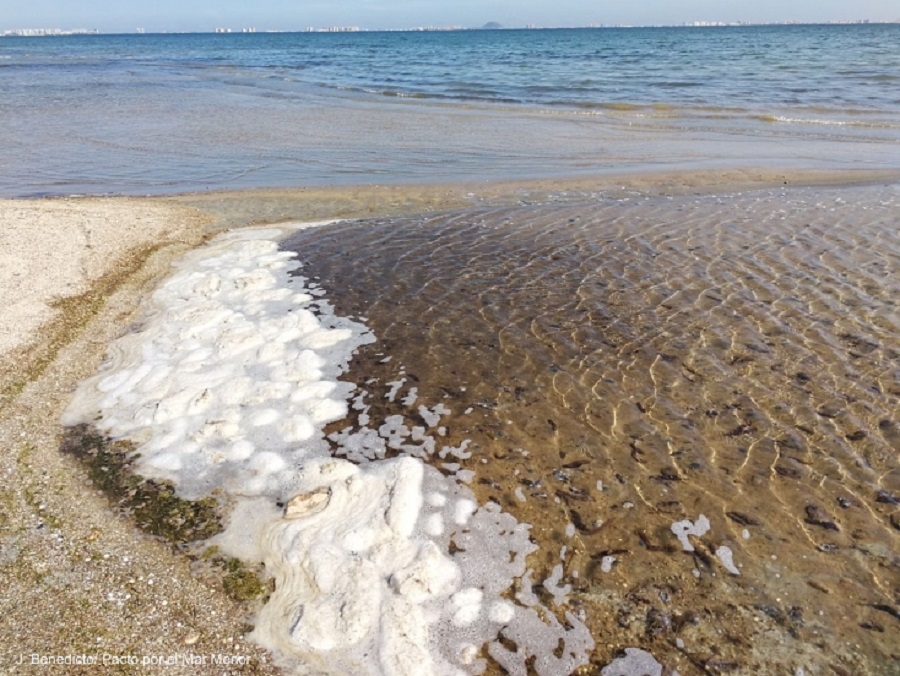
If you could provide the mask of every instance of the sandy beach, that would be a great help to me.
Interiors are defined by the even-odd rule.
[[[171,543],[141,531],[91,481],[87,466],[60,451],[65,434],[59,420],[78,383],[98,370],[110,342],[140,322],[143,304],[180,257],[223,230],[276,223],[365,218],[392,218],[465,209],[503,208],[528,204],[581,204],[607,200],[729,194],[752,190],[897,181],[891,173],[765,172],[756,170],[620,176],[591,179],[412,187],[400,186],[212,193],[160,198],[79,198],[0,201],[0,292],[7,301],[0,313],[0,467],[3,477],[0,500],[0,672],[33,673],[54,660],[67,659],[65,673],[280,674],[268,654],[245,637],[261,602],[234,600],[223,589],[224,571],[204,563],[195,550],[177,552]],[[681,674],[728,672],[729,657],[679,661]],[[896,618],[876,611],[875,632],[879,647],[896,635]],[[896,581],[896,553],[879,555],[880,581],[889,590]],[[791,629],[790,621],[769,614],[771,637]],[[513,485],[494,488],[481,485],[482,499],[513,494]],[[652,434],[638,440],[638,455],[655,456]],[[528,502],[521,513],[540,523],[540,502]],[[597,659],[609,659],[617,649],[599,638]],[[889,674],[870,664],[857,673],[838,666],[834,673]],[[489,480],[505,471],[492,458],[484,476]],[[885,486],[894,491],[895,471],[884,470]],[[365,368],[376,369],[374,355],[353,377],[363,377]],[[531,432],[524,428],[511,435],[522,444]],[[639,595],[631,598],[632,605],[654,605]],[[625,368],[620,386],[627,391],[630,375]],[[747,423],[736,412],[734,430]],[[660,534],[650,533],[648,540],[654,547]],[[583,673],[598,673],[598,661]],[[698,515],[677,511],[672,518]],[[664,424],[677,426],[674,413]],[[841,606],[831,597],[828,610]],[[547,521],[547,532],[560,525]],[[664,496],[647,499],[657,505]],[[835,652],[836,658],[857,653]]]
[[[246,612],[217,589],[194,578],[187,558],[173,556],[169,545],[139,532],[132,523],[116,514],[76,461],[60,454],[61,429],[57,421],[77,382],[97,368],[109,341],[133,320],[141,298],[165,275],[172,260],[203,240],[208,219],[190,208],[138,200],[63,199],[27,202],[5,201],[0,206],[4,298],[13,299],[3,311],[2,404],[0,423],[3,474],[0,566],[3,652],[0,663],[2,673],[33,673],[60,659],[66,673],[138,673],[133,659],[220,655],[246,663],[240,673],[269,673],[260,650],[241,639]],[[198,673],[184,661],[166,669],[166,673]]]

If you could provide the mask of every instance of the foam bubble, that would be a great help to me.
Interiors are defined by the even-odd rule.
[[[728,546],[722,545],[716,549],[715,554],[727,571],[735,575],[740,575],[740,570],[735,565],[733,561],[733,552]]]
[[[447,500],[446,496],[440,493],[430,493],[427,497],[428,504],[434,507],[441,507],[445,505]]]
[[[476,588],[468,588],[454,594],[451,598],[455,611],[453,618],[453,623],[457,626],[467,626],[473,624],[478,618],[481,612],[481,604],[483,596],[482,591]]]
[[[478,505],[472,500],[465,499],[457,501],[454,515],[454,522],[459,525],[465,525],[476,509]]]
[[[442,534],[444,529],[443,519],[440,514],[433,514],[428,519],[425,526],[425,529],[428,534],[434,536],[438,536]]]
[[[663,665],[656,660],[651,653],[641,649],[629,647],[625,649],[625,655],[616,659],[601,670],[601,676],[663,676]],[[672,676],[676,676],[678,672],[674,672]]]
[[[515,615],[515,606],[509,602],[504,600],[494,602],[489,611],[489,617],[492,622],[503,624],[510,622]]]
[[[563,566],[558,564],[552,569],[550,577],[543,582],[543,586],[552,596],[556,605],[560,605],[565,601],[565,597],[570,593],[572,588],[570,584],[564,585],[558,585],[563,576]]]
[[[700,537],[710,530],[710,523],[708,519],[705,515],[701,514],[695,523],[686,519],[682,521],[671,524],[671,530],[676,536],[681,544],[684,551],[694,551],[695,549],[688,539],[689,534]]]

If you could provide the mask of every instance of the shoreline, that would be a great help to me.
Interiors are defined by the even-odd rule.
[[[617,198],[638,193],[642,196],[673,196],[685,194],[727,193],[775,187],[851,186],[900,181],[900,169],[833,170],[829,169],[792,170],[763,170],[752,167],[742,168],[676,171],[651,171],[521,180],[474,181],[453,183],[385,184],[321,187],[269,188],[180,193],[165,197],[151,197],[147,199],[165,199],[200,210],[215,219],[217,228],[263,225],[295,220],[314,221],[330,218],[344,219],[381,216],[394,216],[470,207],[511,205],[529,202],[587,199],[599,197]]]
[[[194,577],[185,556],[173,555],[165,544],[136,532],[131,522],[116,515],[89,482],[84,467],[58,451],[63,430],[57,421],[77,383],[97,371],[109,342],[138,320],[142,304],[181,256],[222,230],[282,222],[400,215],[489,206],[641,195],[712,194],[786,186],[838,186],[899,181],[900,173],[891,170],[764,172],[752,169],[485,183],[278,189],[200,193],[144,198],[120,197],[39,198],[0,201],[0,213],[6,222],[14,211],[26,212],[17,223],[39,223],[26,240],[4,246],[3,255],[30,264],[19,276],[37,280],[48,271],[61,272],[49,287],[27,291],[3,278],[4,294],[21,296],[33,311],[28,322],[4,315],[3,326],[18,323],[12,346],[0,354],[0,439],[7,450],[0,462],[7,481],[0,497],[0,527],[4,535],[0,552],[0,605],[8,617],[0,634],[0,666],[15,668],[16,654],[173,655],[248,655],[248,664],[236,664],[234,673],[275,673],[262,650],[243,640],[247,608],[228,600],[222,591]],[[184,662],[167,667],[166,673],[196,673],[199,665]],[[62,269],[74,257],[80,265]],[[52,251],[54,259],[38,257]]]

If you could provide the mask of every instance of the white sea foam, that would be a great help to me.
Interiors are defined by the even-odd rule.
[[[560,580],[563,578],[563,565],[557,564],[552,571],[550,577],[543,582],[543,586],[553,598],[555,605],[561,605],[564,601],[567,595],[571,592],[572,586],[568,584],[566,585],[559,585]]]
[[[63,421],[70,424],[90,421],[107,434],[137,441],[141,474],[172,481],[183,498],[222,495],[231,508],[224,533],[215,540],[226,552],[247,560],[263,561],[277,588],[262,611],[253,634],[290,672],[337,674],[478,674],[486,664],[477,656],[482,646],[511,674],[524,674],[531,663],[538,674],[566,674],[586,662],[594,643],[583,623],[569,612],[564,625],[534,597],[519,594],[517,604],[508,600],[516,578],[530,590],[525,559],[535,548],[528,529],[493,503],[480,506],[466,484],[473,474],[457,465],[449,477],[421,461],[436,454],[435,442],[425,429],[397,414],[370,429],[362,394],[351,401],[362,429],[332,436],[343,457],[332,457],[322,426],[349,414],[353,387],[338,380],[356,349],[375,339],[363,324],[336,316],[318,288],[295,274],[302,266],[274,240],[285,232],[271,229],[231,233],[190,254],[156,293],[141,330],[117,340],[101,373],[82,384]],[[448,411],[440,404],[417,411],[432,429]],[[560,565],[546,585],[562,604],[566,590]],[[463,446],[442,448],[440,456],[469,457]],[[384,459],[389,447],[405,457]]]
[[[625,655],[616,659],[601,670],[601,676],[663,676],[663,665],[656,660],[650,652],[636,648],[625,648]],[[679,672],[675,671],[671,676],[677,676]]]
[[[672,524],[671,529],[682,545],[683,551],[694,551],[695,549],[688,539],[689,534],[700,537],[710,530],[710,523],[706,515],[700,514],[696,522],[692,522],[686,519]]]
[[[847,127],[882,128],[897,128],[897,125],[886,121],[854,120],[825,119],[821,118],[799,118],[780,115],[773,116],[764,116],[763,120],[784,123]]]
[[[733,560],[733,552],[728,546],[722,545],[716,549],[715,554],[727,571],[735,575],[740,575],[740,571],[734,563]]]

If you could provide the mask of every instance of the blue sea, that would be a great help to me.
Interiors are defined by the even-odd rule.
[[[0,194],[8,196],[81,193],[158,193],[251,187],[538,177],[660,168],[732,165],[846,168],[900,166],[900,24],[678,28],[629,28],[407,32],[127,35],[0,38]]]

